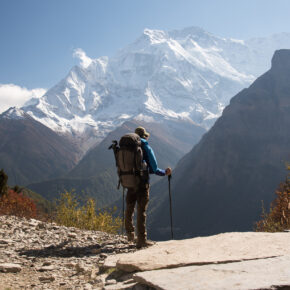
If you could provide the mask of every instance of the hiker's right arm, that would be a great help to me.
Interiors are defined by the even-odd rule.
[[[158,168],[157,163],[157,162],[153,149],[149,146],[147,142],[145,143],[144,141],[143,148],[146,152],[148,158],[149,164],[149,166],[153,173],[160,176],[165,176],[166,174],[165,170]]]

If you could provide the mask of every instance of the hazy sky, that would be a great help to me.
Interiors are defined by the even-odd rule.
[[[245,39],[258,36],[266,36],[274,33],[285,32],[290,32],[290,0],[284,0],[126,0],[0,0],[0,103],[1,101],[1,86],[11,84],[30,90],[38,88],[50,88],[66,75],[72,66],[80,61],[72,56],[75,49],[82,48],[90,58],[96,58],[104,55],[111,56],[119,49],[139,37],[145,28],[166,30],[181,29],[190,26],[198,26],[218,36]]]

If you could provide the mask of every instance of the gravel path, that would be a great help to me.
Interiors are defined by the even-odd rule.
[[[125,237],[116,235],[107,234],[102,232],[81,230],[72,227],[68,228],[63,226],[59,226],[53,223],[46,223],[32,219],[28,220],[11,216],[0,216],[0,289],[115,289],[145,289],[147,288],[136,284],[128,275],[124,278],[123,273],[111,273],[112,269],[106,271],[102,266],[106,257],[119,253],[125,253],[136,251],[135,245],[128,243]],[[126,283],[122,286],[119,285],[120,280]]]

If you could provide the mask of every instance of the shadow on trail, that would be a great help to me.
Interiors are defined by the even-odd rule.
[[[124,245],[120,250],[118,247],[111,249],[104,249],[98,244],[80,247],[81,246],[67,246],[70,241],[65,241],[57,245],[49,246],[44,248],[38,249],[32,249],[18,250],[19,255],[24,255],[30,257],[82,257],[95,256],[102,253],[106,254],[114,252],[116,249],[116,252],[122,251],[123,252],[127,250],[131,250],[135,247],[132,245]]]

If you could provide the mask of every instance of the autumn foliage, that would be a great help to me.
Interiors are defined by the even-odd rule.
[[[283,184],[282,182],[279,187],[276,191],[276,199],[272,202],[269,213],[266,213],[263,206],[262,220],[256,223],[255,229],[256,231],[273,232],[282,231],[290,228],[290,176],[288,176]],[[290,167],[287,168],[290,170]]]
[[[8,176],[7,176],[2,168],[0,171],[0,215],[13,215],[21,217],[31,218],[35,218],[37,215],[37,210],[34,201],[30,198],[22,194],[20,188],[17,186],[14,187],[14,189],[10,189],[7,185]]]
[[[56,212],[55,220],[58,224],[63,225],[70,227],[76,227],[82,229],[102,231],[108,233],[117,234],[120,230],[122,223],[121,218],[113,216],[113,210],[97,210],[95,202],[93,199],[88,199],[85,205],[81,206],[77,200],[76,195],[72,192],[67,192],[61,194],[60,198],[57,202],[56,208]]]
[[[96,230],[111,233],[119,233],[122,223],[121,218],[112,216],[114,211],[110,210],[97,210],[95,202],[93,199],[88,199],[86,204],[82,206],[78,202],[74,193],[65,191],[56,202],[54,209],[51,209],[50,214],[46,213],[42,210],[37,209],[36,205],[33,199],[23,194],[20,187],[16,186],[12,189],[7,186],[8,177],[2,168],[0,171],[0,215],[11,215],[28,218],[35,218],[48,221],[54,221],[62,225],[70,227],[76,227],[89,230]]]
[[[25,196],[21,193],[18,193],[11,189],[8,189],[6,193],[3,193],[0,197],[0,215],[13,215],[21,217],[31,218],[35,218],[37,215],[37,211],[35,203],[30,198]]]

